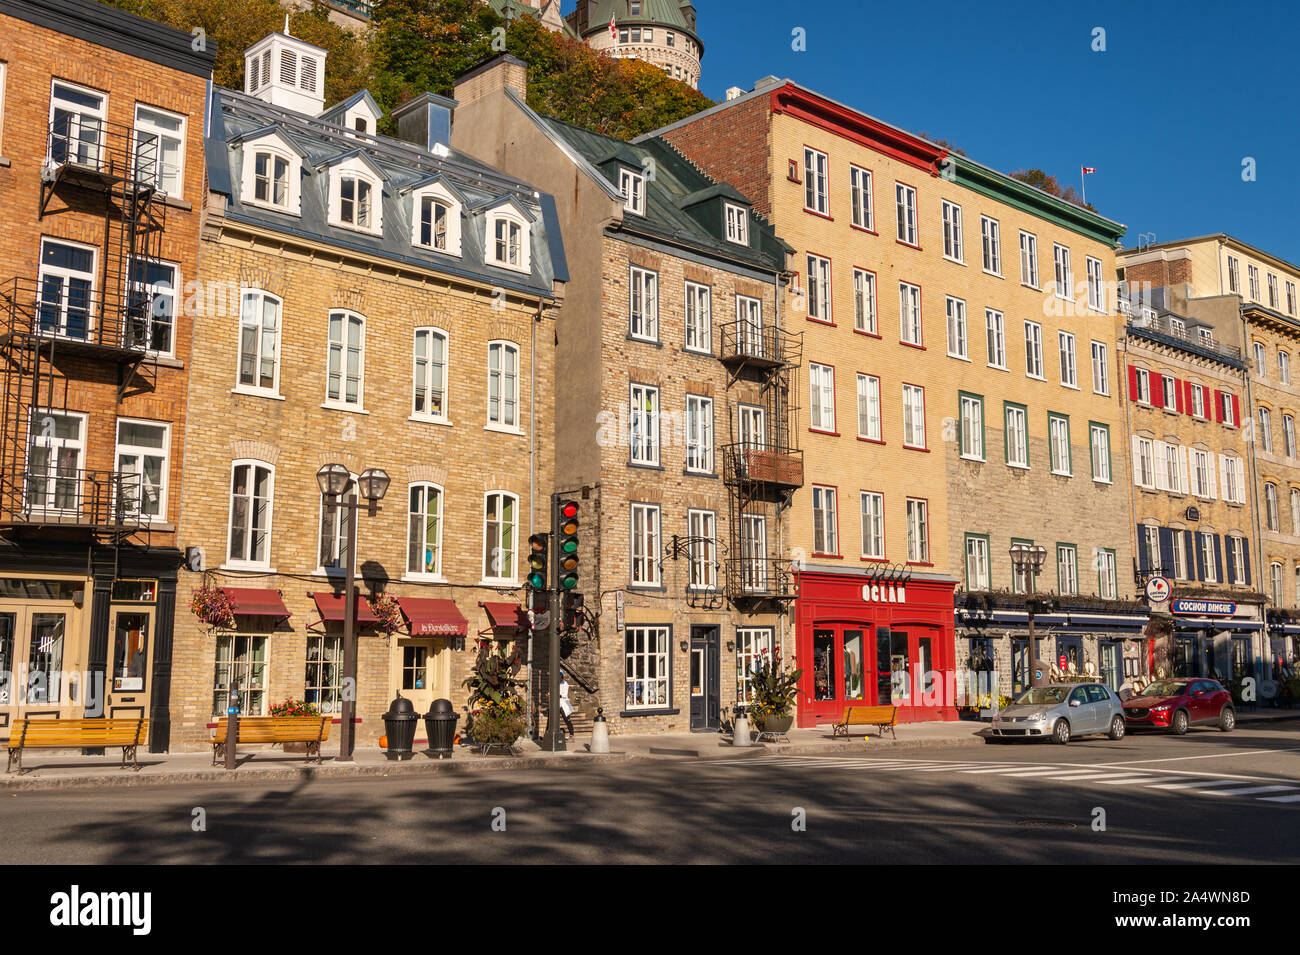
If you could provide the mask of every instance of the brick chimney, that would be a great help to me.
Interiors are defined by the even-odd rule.
[[[500,54],[469,71],[456,80],[453,95],[458,104],[467,105],[508,88],[516,90],[522,98],[527,92],[527,67],[523,60],[509,54]]]
[[[1151,250],[1127,256],[1124,266],[1124,277],[1130,287],[1149,286],[1155,288],[1176,286],[1191,283],[1191,254],[1187,248]]]

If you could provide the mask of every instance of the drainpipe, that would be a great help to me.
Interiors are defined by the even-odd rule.
[[[1252,509],[1256,556],[1256,574],[1261,583],[1257,590],[1263,594],[1262,579],[1264,572],[1262,529],[1259,510],[1260,490],[1258,468],[1256,454],[1257,440],[1248,441],[1253,504]],[[1249,364],[1250,344],[1248,324],[1239,303],[1239,313],[1241,320],[1243,366],[1243,381],[1252,437],[1255,428],[1256,416],[1253,400],[1253,390]],[[1262,606],[1261,611],[1266,620],[1266,611]],[[1261,640],[1260,653],[1263,653],[1264,646]]]
[[[1122,382],[1123,394],[1122,402],[1125,414],[1125,436],[1130,438],[1128,453],[1130,464],[1129,473],[1124,477],[1129,489],[1131,517],[1129,531],[1134,547],[1132,569],[1136,572],[1140,566],[1139,549],[1142,545],[1137,534],[1137,511],[1138,491],[1134,484],[1132,466],[1133,445],[1132,441],[1133,435],[1131,419],[1131,397],[1127,393],[1128,388],[1127,365],[1128,344],[1127,321],[1124,335],[1120,342],[1120,348],[1118,352],[1120,359],[1117,389]],[[1117,580],[1117,596],[1119,595]]]
[[[529,537],[535,533],[536,482],[536,431],[537,425],[536,402],[537,359],[536,354],[536,327],[542,321],[544,302],[539,298],[535,317],[530,330],[530,415],[529,438],[530,445],[529,460]],[[533,632],[530,627],[527,640],[525,658],[528,662],[526,673],[526,698],[531,706],[533,698]]]

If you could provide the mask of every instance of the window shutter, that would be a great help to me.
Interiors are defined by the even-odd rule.
[[[1218,462],[1219,466],[1220,483],[1222,487],[1224,495],[1224,499],[1228,500],[1227,495],[1229,486],[1228,475],[1228,468],[1232,467],[1232,461],[1226,456],[1221,455]]]
[[[1183,413],[1185,409],[1183,382],[1174,378],[1175,410],[1179,413]]]
[[[1245,504],[1246,500],[1244,491],[1245,487],[1244,462],[1243,458],[1235,458],[1235,462],[1236,475],[1237,479],[1236,483],[1238,491],[1236,503]]]
[[[1164,408],[1164,375],[1155,374],[1148,377],[1151,382],[1150,392],[1151,404],[1155,407],[1160,408]]]
[[[1133,471],[1133,481],[1135,486],[1141,486],[1140,473],[1139,439],[1136,435],[1131,438],[1131,460]]]
[[[1137,548],[1140,573],[1146,573],[1151,570],[1146,538],[1146,525],[1142,524],[1137,524]]]
[[[1159,490],[1169,490],[1169,477],[1166,458],[1166,443],[1154,440],[1153,445],[1154,469],[1155,487]]]
[[[315,93],[317,89],[317,62],[315,58],[304,56],[301,63],[300,88],[309,92]]]
[[[1199,581],[1205,581],[1204,551],[1202,541],[1203,534],[1199,532],[1192,533],[1193,546],[1195,553],[1195,579]]]
[[[1216,389],[1212,392],[1215,412],[1215,420],[1221,424],[1223,420],[1222,406],[1222,392]]]
[[[1212,499],[1217,498],[1218,494],[1216,472],[1216,455],[1212,452],[1207,452],[1208,493],[1207,496]]]
[[[1184,447],[1179,447],[1180,491],[1185,494],[1190,492],[1188,453],[1188,449]]]
[[[281,50],[280,57],[280,82],[287,85],[292,86],[296,85],[297,75],[297,57],[295,52],[290,50]]]
[[[1243,537],[1243,546],[1242,550],[1243,556],[1245,585],[1250,586],[1252,582],[1251,575],[1249,545],[1249,540]]]
[[[1239,396],[1234,393],[1231,397],[1233,409],[1233,418],[1236,425],[1240,427],[1242,422],[1240,411],[1240,407]]]
[[[1225,577],[1223,571],[1224,566],[1222,550],[1222,536],[1218,534],[1213,535],[1216,566],[1216,580],[1220,582],[1225,582]]]
[[[1129,386],[1128,395],[1130,400],[1136,400],[1138,391],[1137,384],[1137,370],[1135,366],[1129,364],[1128,369]]]
[[[1235,562],[1233,543],[1233,539],[1230,535],[1226,542],[1225,548],[1228,577],[1228,582],[1236,582],[1239,573]]]
[[[1158,532],[1159,548],[1162,573],[1171,574],[1174,566],[1173,555],[1173,529],[1161,527]]]

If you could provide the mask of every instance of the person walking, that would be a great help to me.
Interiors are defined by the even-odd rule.
[[[560,698],[559,705],[560,711],[570,739],[575,736],[572,722],[570,718],[574,708],[569,699],[569,685],[566,676],[561,672],[559,687],[559,694]]]

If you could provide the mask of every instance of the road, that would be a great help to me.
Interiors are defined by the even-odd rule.
[[[1300,858],[1300,724],[1242,727],[1230,734],[1201,729],[1183,738],[1131,735],[1120,741],[1089,737],[1062,748],[1048,743],[898,750],[865,742],[860,756],[785,757],[767,754],[722,760],[664,759],[642,763],[488,773],[66,791],[27,791],[0,797],[0,862],[9,863],[727,863],[757,862],[986,863],[1272,863]]]

